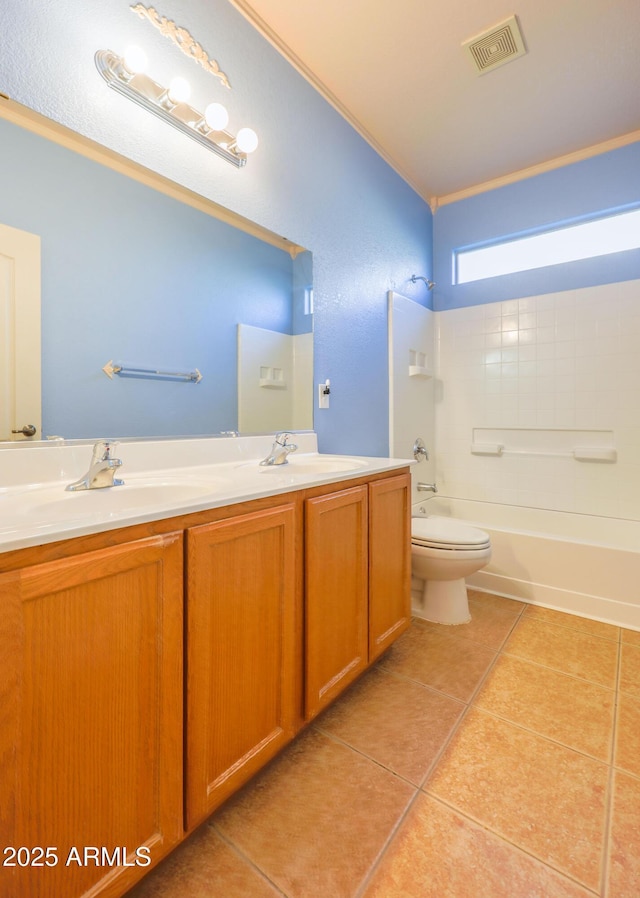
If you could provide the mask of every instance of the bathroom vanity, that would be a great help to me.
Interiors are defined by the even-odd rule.
[[[295,437],[303,451],[280,471],[257,468],[270,437],[219,440],[214,448],[223,461],[201,465],[216,441],[194,440],[185,450],[192,463],[179,469],[161,467],[177,448],[121,443],[123,496],[87,496],[97,509],[90,520],[84,504],[68,505],[63,483],[76,477],[91,446],[72,446],[54,484],[0,490],[4,510],[19,496],[38,507],[36,492],[49,497],[60,486],[58,530],[44,507],[23,529],[7,523],[12,515],[0,516],[0,656],[3,665],[0,680],[0,839],[5,847],[2,894],[12,898],[38,894],[54,898],[119,897],[276,754],[404,631],[410,620],[410,481],[407,460],[340,458],[316,455],[314,435]],[[163,493],[164,507],[153,506],[153,483],[171,487],[171,476],[191,498],[178,500],[179,489]],[[127,458],[133,488],[149,487],[145,500],[127,499]],[[209,494],[189,494],[187,485],[207,481],[217,485]],[[6,450],[19,469],[28,450]],[[103,499],[120,505],[120,511],[99,507]]]

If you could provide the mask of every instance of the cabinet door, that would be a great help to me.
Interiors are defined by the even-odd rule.
[[[406,474],[374,482],[369,485],[369,662],[373,662],[410,625],[411,605],[410,587],[411,575],[410,494],[410,476]]]
[[[2,861],[15,860],[16,867],[2,866],[2,898],[76,898],[83,895],[119,896],[132,885],[182,837],[182,534],[172,534],[133,542],[0,575],[0,846],[26,849],[11,859],[5,850]]]
[[[367,485],[348,489],[307,500],[306,509],[306,715],[309,720],[329,703],[366,668],[368,651],[367,540]]]
[[[188,530],[187,666],[187,799],[186,816],[188,829],[192,829],[271,758],[293,737],[296,717],[295,699],[297,682],[295,629],[299,622],[299,599],[297,595],[295,567],[296,520],[294,505],[289,504]]]

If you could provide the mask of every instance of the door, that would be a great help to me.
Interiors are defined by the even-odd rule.
[[[409,474],[403,474],[369,484],[369,662],[376,660],[411,623],[411,598],[410,593],[411,565],[410,496],[411,482]]]
[[[182,838],[182,664],[183,658],[182,533],[175,533],[126,543],[0,575],[0,797],[0,844],[5,851],[0,876],[2,898],[73,898],[121,895]]]
[[[306,505],[306,716],[309,720],[326,706],[368,666],[368,600],[367,485],[339,491],[307,500]]]
[[[40,302],[40,238],[36,235],[0,224],[0,441],[7,440],[41,439],[41,335]],[[30,425],[36,428],[35,433],[30,437],[22,433],[12,433]]]
[[[192,829],[252,776],[294,736],[296,722],[296,682],[299,676],[296,664],[296,630],[300,623],[296,583],[296,518],[294,505],[288,504],[189,529],[188,538],[187,649],[186,817],[188,830]]]

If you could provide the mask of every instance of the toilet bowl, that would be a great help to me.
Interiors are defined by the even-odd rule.
[[[468,605],[465,578],[478,570],[488,563],[491,557],[491,547],[489,535],[483,531],[463,522],[438,516],[412,518],[412,575],[424,581],[421,607],[415,611],[420,617],[437,623],[454,624],[466,623],[471,619]]]

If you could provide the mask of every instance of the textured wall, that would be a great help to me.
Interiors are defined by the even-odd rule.
[[[158,12],[188,29],[228,76],[233,88],[229,93],[154,28],[133,14],[128,3],[116,0],[3,0],[0,16],[0,89],[12,98],[310,249],[313,253],[315,313],[315,381],[332,381],[331,407],[314,415],[321,450],[386,455],[388,444],[388,393],[386,327],[386,291],[393,288],[427,304],[424,286],[407,284],[412,273],[432,276],[431,213],[427,206],[226,0],[167,0]],[[174,73],[193,81],[193,104],[202,109],[211,99],[227,103],[231,131],[248,124],[258,132],[261,146],[240,172],[107,88],[95,69],[93,54],[102,47],[121,52],[132,42],[143,46],[150,60],[149,74],[166,83]]]

